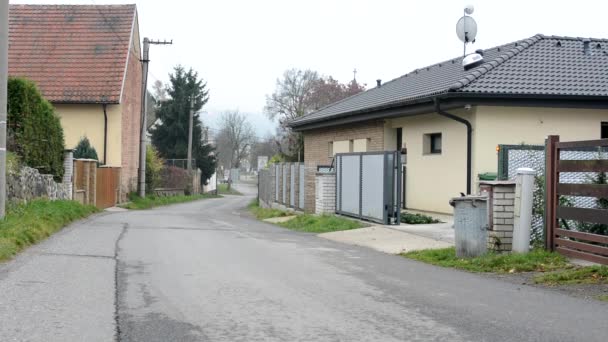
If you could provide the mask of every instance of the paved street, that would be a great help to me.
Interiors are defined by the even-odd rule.
[[[341,244],[311,235],[289,231],[252,220],[243,210],[251,196],[232,196],[146,211],[105,213],[72,226],[0,267],[0,336],[2,341],[401,341],[604,341],[608,333],[608,305],[564,296],[557,293],[456,271],[438,268],[360,247]]]

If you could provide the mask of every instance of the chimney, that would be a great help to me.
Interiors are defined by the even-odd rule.
[[[583,38],[583,51],[584,55],[590,55],[590,39],[585,38],[584,40]]]
[[[379,89],[382,85],[382,80],[380,79],[375,80],[377,81],[377,86]]]

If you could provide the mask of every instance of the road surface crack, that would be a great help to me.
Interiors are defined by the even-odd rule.
[[[127,231],[129,227],[128,223],[123,223],[122,230],[115,242],[114,251],[114,256],[113,258],[115,262],[114,271],[114,282],[115,280],[114,289],[114,304],[115,336],[115,342],[121,342],[121,329],[120,325],[119,300],[119,259],[120,243]]]

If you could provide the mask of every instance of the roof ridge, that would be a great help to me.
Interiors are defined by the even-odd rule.
[[[517,42],[515,47],[512,48],[502,54],[474,69],[468,74],[450,86],[447,91],[451,92],[456,91],[472,83],[484,75],[517,55],[535,44],[546,37],[542,34],[538,34],[527,39]]]

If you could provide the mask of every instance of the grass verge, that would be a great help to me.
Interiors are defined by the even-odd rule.
[[[581,267],[554,272],[537,276],[534,279],[535,283],[552,286],[561,285],[584,284],[608,284],[608,266],[589,266],[587,267]],[[606,300],[608,300],[607,296]]]
[[[368,226],[358,221],[340,217],[328,215],[319,216],[307,214],[302,214],[288,221],[278,224],[281,226],[293,230],[314,233],[322,233],[356,229]]]
[[[600,296],[597,297],[598,300],[608,302],[608,295],[602,295]]]
[[[70,223],[88,216],[98,211],[95,207],[82,205],[74,201],[68,201],[60,200],[56,201],[40,200],[33,200],[27,204],[19,205],[9,206],[4,220],[0,220],[0,261],[7,260],[27,247],[36,243],[48,237]]]
[[[499,254],[489,253],[480,257],[463,259],[456,256],[454,247],[442,249],[414,251],[402,254],[404,257],[428,263],[439,266],[460,269],[472,272],[516,273],[517,272],[544,272],[567,268],[569,264],[566,258],[558,254],[539,249],[534,250],[527,254]]]
[[[241,195],[243,194],[236,190],[232,187],[229,190],[228,188],[228,184],[224,183],[217,185],[218,192],[219,194],[232,195]]]
[[[120,206],[127,209],[136,210],[140,210],[147,209],[155,207],[188,202],[198,200],[212,198],[218,198],[222,196],[207,194],[199,194],[197,195],[171,196],[157,196],[151,195],[144,198],[134,195],[130,197],[130,202]]]
[[[257,199],[254,199],[248,206],[249,211],[259,220],[262,220],[270,218],[279,217],[289,216],[290,214],[286,212],[277,209],[265,208],[260,207]]]

